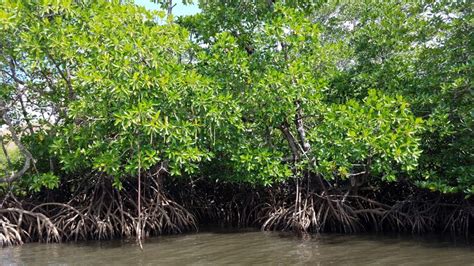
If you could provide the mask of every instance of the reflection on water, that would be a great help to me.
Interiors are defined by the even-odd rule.
[[[423,238],[392,236],[362,235],[340,235],[328,234],[302,239],[289,234],[272,232],[248,231],[231,232],[231,231],[214,230],[192,234],[160,237],[147,240],[142,252],[133,241],[97,241],[56,244],[26,244],[22,246],[0,249],[0,265],[44,265],[48,264],[113,265],[220,265],[225,264],[260,265],[264,264],[269,265],[396,265],[474,265],[474,245],[436,238]]]

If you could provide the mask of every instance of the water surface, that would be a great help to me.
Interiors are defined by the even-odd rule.
[[[474,246],[463,241],[457,242],[450,239],[442,239],[438,237],[422,238],[410,236],[351,235],[324,234],[306,239],[298,238],[289,233],[265,232],[250,230],[236,232],[219,230],[213,230],[192,234],[158,237],[147,240],[141,252],[133,240],[100,241],[54,244],[26,244],[22,246],[0,249],[0,265],[220,265],[225,264],[258,265],[410,265],[474,265]]]

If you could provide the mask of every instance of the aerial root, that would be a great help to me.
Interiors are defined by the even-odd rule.
[[[189,211],[173,200],[158,186],[158,182],[151,182],[146,184],[147,190],[141,195],[142,207],[141,215],[142,227],[138,228],[137,194],[132,185],[128,186],[120,191],[114,189],[108,180],[100,177],[93,184],[84,188],[70,200],[66,203],[50,202],[37,205],[28,210],[23,208],[17,201],[13,201],[8,205],[6,200],[2,201],[4,208],[0,208],[0,245],[5,246],[21,244],[28,241],[57,242],[61,240],[100,240],[136,236],[139,229],[146,236],[152,235],[176,233],[197,229],[196,219]]]
[[[273,230],[294,231],[298,233],[315,232],[336,232],[351,233],[370,230],[379,231],[390,231],[407,232],[419,234],[437,231],[447,231],[468,236],[474,220],[474,207],[467,200],[460,204],[453,204],[441,203],[440,199],[427,200],[420,197],[415,197],[402,201],[397,202],[391,205],[358,195],[344,195],[340,193],[326,194],[324,192],[320,194],[312,193],[302,196],[300,201],[295,203],[293,196],[267,204],[261,217],[262,230]]]
[[[3,246],[21,245],[23,242],[21,235],[25,235],[26,233],[23,229],[19,227],[15,224],[11,223],[9,219],[5,217],[0,217],[0,245]]]
[[[453,232],[460,234],[465,234],[468,238],[470,228],[474,222],[474,206],[466,203],[459,206],[446,206],[454,209],[450,214],[445,216],[444,225],[445,223],[444,231],[448,231]]]
[[[265,209],[265,215],[262,220],[262,230],[273,230],[294,231],[298,233],[332,231],[340,231],[348,233],[359,231],[361,225],[359,223],[359,217],[352,207],[335,195],[319,195],[315,193],[307,193],[300,201],[295,204],[291,202],[290,197],[286,200],[278,202],[276,205],[268,204]]]
[[[204,184],[203,188],[184,189],[180,188],[177,193],[167,194],[158,179],[147,177],[142,184],[143,189],[140,196],[142,216],[138,217],[138,194],[135,183],[124,183],[124,188],[120,191],[112,187],[110,179],[97,176],[87,185],[77,190],[78,193],[66,202],[50,202],[37,205],[21,203],[10,195],[3,199],[0,211],[0,245],[5,246],[21,244],[29,241],[56,242],[63,240],[74,240],[128,238],[135,236],[139,233],[144,236],[179,233],[197,229],[197,222],[239,227],[260,226],[264,230],[275,230],[292,231],[304,235],[309,232],[336,232],[351,233],[369,230],[407,232],[420,234],[434,231],[470,235],[474,221],[474,207],[469,199],[434,197],[424,194],[401,197],[401,201],[389,202],[382,200],[373,192],[364,195],[335,190],[314,191],[304,188],[295,192],[287,187],[255,190],[244,187],[214,187]]]
[[[23,206],[16,201],[10,201],[6,198],[3,202],[3,208],[0,209],[0,246],[5,246],[22,244],[26,241],[51,242],[58,242],[61,240],[60,233],[54,223],[45,214],[24,209]]]
[[[207,183],[201,182],[189,187],[182,185],[175,189],[175,197],[202,223],[239,227],[252,226],[259,226],[264,230],[273,230],[294,231],[298,233],[317,232],[333,232],[352,233],[366,231],[391,231],[421,234],[420,233],[449,231],[458,234],[464,234],[468,235],[473,226],[474,218],[474,209],[471,201],[452,197],[433,197],[433,194],[420,192],[413,195],[406,195],[400,194],[400,201],[384,198],[383,192],[377,192],[370,190],[365,190],[359,193],[353,191],[334,188],[321,189],[312,191],[302,181],[298,191],[288,184],[271,188],[253,189],[243,186],[234,186],[223,184],[211,186]]]
[[[240,185],[222,183],[209,187],[209,183],[203,182],[195,186],[188,186],[185,184],[180,184],[181,186],[175,190],[174,196],[182,205],[186,209],[192,212],[193,216],[202,224],[210,224],[222,226],[230,226],[240,228],[252,226],[257,226],[259,218],[263,216],[263,210],[265,205],[264,201],[259,192]]]
[[[43,212],[51,214],[51,219],[61,230],[63,238],[67,240],[76,240],[97,239],[97,240],[136,236],[140,229],[145,236],[166,233],[178,233],[196,228],[195,218],[183,207],[166,196],[164,192],[156,187],[155,183],[147,184],[149,190],[141,196],[141,224],[138,228],[138,206],[135,191],[130,192],[124,188],[120,192],[102,180],[91,187],[85,190],[67,203],[46,203],[35,207]],[[54,209],[47,211],[46,207]]]

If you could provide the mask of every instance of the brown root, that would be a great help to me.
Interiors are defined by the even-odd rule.
[[[63,240],[82,240],[93,239],[100,240],[136,236],[140,229],[143,236],[167,233],[178,233],[196,228],[195,217],[180,205],[169,198],[159,187],[157,182],[150,182],[146,184],[147,190],[140,196],[141,202],[141,222],[138,226],[138,213],[137,194],[133,184],[129,184],[120,191],[113,188],[109,179],[105,177],[97,176],[93,185],[86,188],[67,203],[44,203],[33,209],[50,216],[52,221],[60,229]]]
[[[10,222],[8,218],[4,217],[0,217],[0,246],[6,246],[19,245],[23,244],[22,236],[20,235],[25,235],[26,233],[22,228],[17,226],[17,225]]]
[[[295,231],[299,233],[311,232],[340,231],[350,233],[359,231],[361,227],[357,213],[347,202],[342,200],[342,196],[336,195],[329,195],[312,193],[308,193],[299,203],[293,204],[288,200],[280,202],[277,206],[267,205],[265,218],[262,227],[263,230],[274,230]]]
[[[468,237],[470,228],[474,220],[474,206],[465,201],[463,205],[454,206],[450,205],[444,207],[454,209],[450,214],[445,216],[444,222],[445,226],[443,231],[447,231],[454,232],[458,234],[465,234],[466,237]]]
[[[350,233],[366,231],[386,231],[407,232],[419,234],[429,232],[438,232],[447,231],[459,234],[469,234],[474,220],[474,210],[472,206],[472,201],[462,200],[454,196],[442,196],[410,187],[401,187],[400,183],[395,186],[376,190],[367,189],[356,191],[333,187],[311,186],[306,181],[299,183],[299,188],[295,190],[292,182],[269,188],[256,189],[247,187],[243,185],[210,184],[205,182],[200,182],[191,187],[181,184],[177,185],[175,198],[179,199],[187,209],[193,212],[201,224],[212,224],[241,227],[248,226],[259,226],[264,230],[274,230],[293,231],[299,234],[304,234],[308,232],[335,232]]]
[[[175,186],[167,189],[175,192],[173,195],[186,209],[191,211],[196,219],[201,224],[224,226],[230,226],[240,228],[258,225],[258,220],[262,215],[263,206],[266,204],[261,194],[266,194],[259,190],[249,188],[249,186],[226,183],[221,183],[197,182],[190,186],[189,184],[173,182]]]
[[[12,196],[7,196],[3,201],[0,211],[0,245],[5,246],[19,244],[27,241],[50,242],[59,242],[61,239],[59,231],[52,221],[45,215],[39,212],[31,211],[26,209]]]
[[[388,222],[389,226],[396,228],[400,231],[410,231],[413,233],[424,233],[431,230],[435,229],[436,222],[434,218],[436,213],[436,204],[430,202],[426,202],[420,201],[413,199],[409,199],[404,201],[398,202],[393,205],[391,209],[386,212],[381,222]]]
[[[239,227],[259,226],[264,230],[275,230],[292,231],[304,235],[309,232],[336,232],[351,233],[370,230],[408,232],[419,234],[429,232],[449,232],[471,236],[474,219],[474,208],[471,200],[456,196],[436,195],[395,187],[396,190],[360,191],[355,193],[335,187],[321,188],[302,185],[296,189],[287,184],[270,188],[253,188],[248,186],[222,183],[203,182],[197,186],[188,186],[171,182],[175,187],[164,187],[161,179],[148,175],[142,181],[142,194],[138,196],[136,181],[124,182],[123,190],[114,189],[110,178],[99,175],[89,177],[90,182],[75,189],[76,194],[62,202],[49,202],[36,205],[18,201],[10,192],[2,202],[0,210],[0,245],[4,246],[21,244],[29,241],[54,242],[62,240],[75,240],[129,238],[139,235],[146,236],[179,233],[197,229],[197,223]],[[407,191],[405,195],[400,194],[397,202],[390,193],[394,191]],[[141,212],[138,211],[138,199],[141,203]],[[64,195],[65,188],[60,194]]]
[[[145,198],[143,200],[143,211],[144,231],[146,235],[155,235],[165,233],[180,233],[184,231],[197,230],[197,226],[196,221],[193,215],[183,207],[171,199],[162,191],[155,190],[153,197]]]

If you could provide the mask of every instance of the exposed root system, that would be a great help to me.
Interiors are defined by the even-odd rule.
[[[20,244],[26,241],[41,241],[48,242],[64,240],[82,240],[93,239],[100,240],[136,236],[140,229],[143,236],[178,233],[189,230],[197,229],[196,222],[194,216],[179,204],[169,198],[160,187],[158,181],[150,178],[146,184],[146,189],[141,196],[141,227],[138,226],[137,193],[133,188],[135,184],[130,184],[120,191],[113,189],[109,179],[97,176],[92,184],[83,189],[70,200],[65,203],[52,202],[39,204],[30,210],[22,208],[0,208],[0,236],[2,245],[9,245]]]
[[[55,224],[45,215],[41,213],[27,210],[24,209],[20,202],[18,202],[12,195],[8,195],[3,201],[0,210],[0,245],[3,246],[21,244],[26,241],[51,242],[57,242],[61,239],[60,234]]]
[[[410,188],[391,187],[375,192],[371,190],[365,193],[333,188],[288,183],[274,188],[253,188],[243,185],[201,182],[192,186],[179,184],[174,180],[165,186],[159,178],[148,176],[142,181],[141,212],[138,212],[138,198],[137,183],[125,182],[122,190],[114,189],[109,178],[97,175],[90,178],[91,182],[75,189],[76,193],[68,201],[36,204],[20,202],[9,193],[3,200],[0,210],[0,246],[16,245],[31,241],[48,242],[57,242],[63,240],[74,240],[126,238],[137,236],[138,232],[143,236],[180,233],[184,231],[197,230],[197,223],[239,227],[259,226],[264,230],[277,230],[292,231],[303,235],[309,232],[336,232],[351,233],[363,231],[394,231],[420,234],[428,232],[448,232],[471,237],[474,220],[474,208],[471,200],[453,196],[448,197]],[[384,198],[394,191],[398,198]]]
[[[472,232],[474,216],[474,208],[470,200],[458,199],[447,199],[440,196],[436,198],[420,191],[416,196],[408,196],[406,200],[384,203],[376,200],[376,195],[364,196],[335,190],[329,192],[325,190],[320,193],[312,192],[303,191],[296,195],[292,195],[267,205],[266,212],[262,220],[262,230],[292,230],[298,233],[315,232],[336,232],[351,233],[370,230],[379,231],[388,231],[407,232],[419,234],[430,232],[449,232],[457,234],[464,234],[468,238]]]

